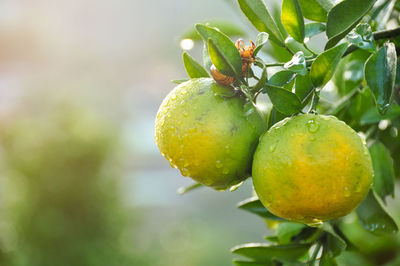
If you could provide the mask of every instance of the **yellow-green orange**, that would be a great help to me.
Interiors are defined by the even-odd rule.
[[[198,182],[216,189],[225,189],[238,183],[250,175],[250,171],[253,154],[258,142],[259,137],[265,130],[265,124],[255,108],[242,97],[234,94],[231,88],[226,88],[218,85],[210,78],[199,78],[190,80],[177,86],[164,100],[158,112],[155,124],[155,132],[156,142],[163,156],[168,159],[172,167],[179,168],[182,175],[191,177]]]
[[[261,138],[254,156],[252,175],[255,189],[262,203],[269,211],[278,216],[289,220],[311,224],[317,223],[346,215],[358,206],[366,196],[371,185],[373,172],[370,155],[365,143],[357,133],[343,122],[332,116],[306,114],[284,119],[273,126]]]

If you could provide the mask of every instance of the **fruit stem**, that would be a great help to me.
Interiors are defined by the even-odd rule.
[[[316,113],[316,109],[319,101],[319,92],[315,90],[314,91],[313,96],[309,112],[307,113]]]

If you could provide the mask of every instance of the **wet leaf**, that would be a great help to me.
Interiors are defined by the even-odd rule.
[[[364,74],[366,81],[374,96],[378,110],[382,114],[386,113],[390,105],[392,99],[395,81],[396,77],[396,73],[397,59],[395,46],[392,42],[387,43],[368,59],[366,63],[365,62]]]
[[[308,94],[312,91],[313,87],[313,85],[311,81],[309,73],[305,74],[307,75],[301,76],[302,75],[296,76],[295,85],[295,92],[299,99],[303,101]]]
[[[305,24],[305,37],[311,37],[325,31],[326,29],[326,28],[325,24],[316,22],[312,22],[314,23],[309,23]]]
[[[272,260],[289,261],[295,261],[299,258],[306,254],[311,245],[305,244],[299,244],[277,245],[271,245],[264,243],[249,243],[234,247],[232,250],[233,253],[237,254],[253,259],[258,262],[271,262]]]
[[[258,53],[266,43],[268,41],[269,35],[269,34],[264,32],[260,32],[257,36],[256,43],[255,42],[256,47],[253,53],[253,56],[256,56]]]
[[[326,32],[329,40],[325,48],[328,49],[332,47],[338,43],[349,32],[359,23],[362,18],[372,7],[377,0],[344,0],[333,7],[328,13],[327,26]]]
[[[321,89],[325,86],[327,82],[331,79],[336,69],[336,68],[348,46],[347,42],[327,50],[322,53],[316,58],[311,67],[310,73],[310,77],[314,87]]]
[[[377,193],[383,199],[388,195],[392,195],[394,198],[394,181],[395,177],[393,160],[390,154],[390,152],[381,142],[377,140],[368,148],[370,152],[373,165],[374,173],[374,189]]]
[[[256,197],[252,197],[242,201],[238,203],[237,207],[244,210],[252,213],[264,218],[275,220],[282,221],[283,219],[274,215],[267,210],[262,204],[260,200]]]
[[[374,39],[371,28],[370,28],[369,24],[364,23],[359,25],[346,36],[346,40],[350,43],[353,44],[359,48],[362,49],[366,50],[370,52],[375,52],[376,48],[375,46]]]
[[[268,81],[268,84],[275,86],[282,87],[292,82],[296,76],[296,75],[297,74],[292,71],[288,70],[285,70],[277,72],[273,75],[272,75]]]
[[[279,224],[277,231],[277,235],[280,243],[283,244],[289,244],[294,236],[298,235],[306,226],[306,225],[300,223],[290,222],[283,222]]]
[[[231,76],[240,76],[242,63],[240,55],[234,43],[224,34],[215,28],[213,28],[200,24],[196,24],[196,28],[199,33],[203,38],[208,47],[208,52],[210,56],[211,61],[220,72],[226,75]],[[209,47],[210,41],[211,43],[211,47]]]
[[[294,39],[300,43],[304,43],[305,34],[305,30],[304,21],[302,13],[298,0],[282,0],[282,7],[281,20],[284,27],[289,34]]]
[[[329,9],[327,10],[320,4],[318,0],[299,0],[299,3],[301,7],[302,12],[305,18],[306,18],[313,21],[326,22],[327,18],[327,12]]]
[[[210,77],[207,71],[192,57],[186,52],[183,53],[183,58],[184,66],[189,77],[192,78]]]
[[[267,32],[270,36],[270,40],[281,46],[285,46],[283,37],[279,29],[274,20],[270,14],[263,0],[238,0],[239,5],[242,11],[258,31],[263,32]]]
[[[301,75],[305,75],[307,73],[306,64],[306,60],[303,52],[301,50],[294,55],[290,61],[284,64],[284,68]]]
[[[332,226],[328,223],[324,223],[322,227],[324,231],[328,232],[326,243],[326,249],[331,253],[333,257],[337,256],[346,249],[346,243],[334,230]]]
[[[277,110],[282,113],[288,115],[290,115],[301,112],[303,106],[300,100],[297,96],[296,94],[292,93],[292,92],[282,88],[270,85],[267,82],[266,88],[262,91],[267,93],[272,103]]]
[[[397,118],[400,117],[400,106],[396,104],[392,104],[384,115],[382,115],[378,112],[376,108],[371,108],[367,111],[364,114],[361,118],[361,122],[360,120],[361,125],[365,125],[372,124],[379,122],[380,120],[387,119],[392,120]]]
[[[267,81],[267,70],[264,66],[261,77],[260,78],[256,84],[253,88],[253,91],[257,92],[258,91],[265,86],[265,85]]]
[[[398,229],[397,225],[394,220],[389,214],[385,208],[382,202],[374,191],[371,189],[365,200],[361,204],[356,210],[361,225],[368,231],[375,234],[381,234],[383,233],[390,234],[397,233]]]
[[[326,252],[322,255],[319,266],[338,266],[338,264],[336,260],[332,255],[327,252]]]

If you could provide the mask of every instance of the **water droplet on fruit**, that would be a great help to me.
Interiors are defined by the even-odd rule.
[[[186,177],[187,176],[189,175],[189,170],[186,168],[182,168],[181,170],[181,174]]]
[[[276,143],[275,143],[271,144],[271,146],[269,147],[269,151],[272,152],[274,152],[276,148]]]
[[[225,152],[228,153],[230,152],[230,147],[231,146],[227,145],[225,147]]]
[[[175,101],[177,97],[176,96],[174,93],[171,97],[171,100]]]
[[[309,132],[314,133],[318,131],[320,126],[318,122],[317,122],[313,119],[309,119],[311,120],[308,120],[306,125],[307,125]]]
[[[350,192],[348,187],[347,186],[343,189],[345,189],[344,194],[345,197],[349,197],[351,194],[351,192]]]
[[[188,114],[185,110],[183,113],[184,117],[188,117]]]
[[[309,223],[307,223],[307,225],[313,227],[317,227],[323,223],[322,221],[316,218],[313,218],[311,222]]]
[[[216,166],[217,168],[221,168],[223,165],[221,161],[219,160],[216,161]]]

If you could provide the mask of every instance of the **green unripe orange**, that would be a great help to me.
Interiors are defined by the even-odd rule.
[[[254,156],[252,173],[255,190],[264,206],[275,215],[289,220],[311,224],[317,223],[346,215],[358,206],[366,196],[371,186],[373,171],[370,155],[365,143],[357,133],[343,122],[332,116],[306,114],[285,119],[271,127],[261,138]]]
[[[250,175],[250,171],[253,154],[258,142],[259,136],[266,130],[265,123],[255,108],[242,96],[233,93],[232,89],[223,87],[215,83],[211,78],[199,78],[190,80],[177,86],[164,100],[159,109],[155,123],[155,138],[161,153],[170,163],[172,167],[178,168],[184,176],[188,176],[198,182],[216,189],[225,189],[238,183]]]

